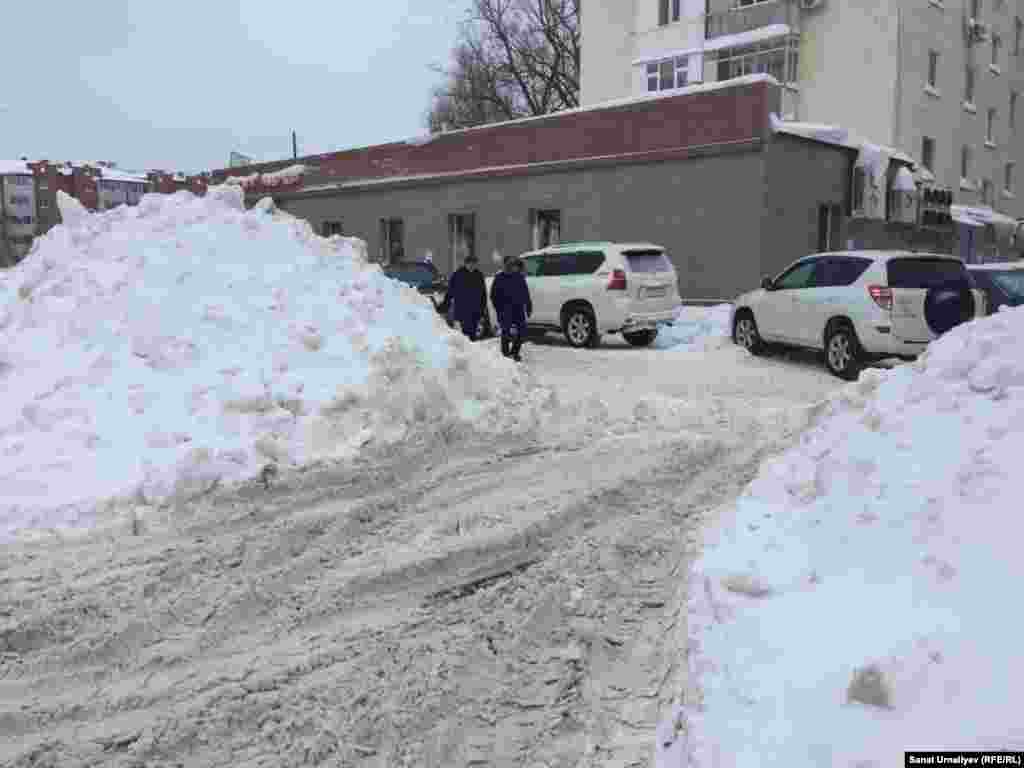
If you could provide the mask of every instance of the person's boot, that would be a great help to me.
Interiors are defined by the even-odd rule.
[[[507,335],[503,334],[501,338],[501,352],[504,357],[510,357],[510,339]]]

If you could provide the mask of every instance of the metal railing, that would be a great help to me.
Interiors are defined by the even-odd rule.
[[[786,0],[765,0],[746,6],[739,6],[727,11],[713,12],[705,16],[705,37],[709,40],[726,35],[738,34],[774,24],[789,24],[792,28],[795,24],[794,4]]]

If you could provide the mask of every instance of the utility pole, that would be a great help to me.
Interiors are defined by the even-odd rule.
[[[297,136],[296,131],[292,130],[292,134],[293,156],[293,160],[298,158],[297,147]]]

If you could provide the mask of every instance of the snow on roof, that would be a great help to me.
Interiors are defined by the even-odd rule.
[[[702,46],[683,49],[677,49],[635,58],[632,62],[633,65],[640,65],[678,56],[683,56],[703,52],[713,52],[727,48],[747,46],[758,42],[788,35],[793,31],[787,24],[773,24],[745,32],[721,36],[705,42]]]
[[[897,149],[891,147],[871,143],[842,127],[834,125],[781,120],[774,112],[771,116],[771,123],[773,132],[798,136],[823,143],[831,144],[859,150],[867,149],[868,154],[881,153],[904,163],[914,166],[919,165],[912,157]]]
[[[16,175],[25,174],[32,174],[31,170],[25,161],[15,160],[17,161],[0,160],[0,175],[7,175],[12,174]]]
[[[145,183],[146,179],[145,175],[131,172],[103,167],[102,172],[102,178],[106,180],[127,182],[140,183]]]

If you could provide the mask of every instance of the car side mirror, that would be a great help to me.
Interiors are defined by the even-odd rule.
[[[761,288],[765,290],[769,290],[769,291],[774,289],[774,284],[771,278],[767,277],[764,277],[761,282]]]

